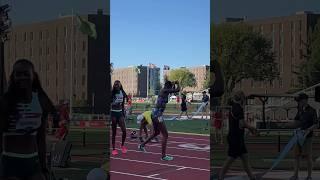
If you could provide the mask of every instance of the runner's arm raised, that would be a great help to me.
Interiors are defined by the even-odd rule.
[[[163,88],[162,91],[166,93],[175,93],[179,92],[181,88],[180,87],[179,83],[177,81],[175,85],[177,86],[173,88]]]

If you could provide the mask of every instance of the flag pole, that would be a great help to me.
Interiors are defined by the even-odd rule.
[[[71,25],[72,26],[71,29],[71,38],[70,42],[71,42],[70,48],[71,46],[70,55],[71,59],[70,64],[71,62],[70,71],[70,98],[69,96],[70,100],[70,105],[69,103],[70,111],[70,115],[72,118],[73,110],[72,108],[73,104],[73,46],[74,40],[73,42],[74,36],[73,38],[74,34],[74,12],[72,7]]]

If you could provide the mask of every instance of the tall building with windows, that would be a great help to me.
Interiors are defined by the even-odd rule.
[[[299,71],[300,64],[306,61],[305,55],[307,51],[306,43],[307,43],[310,31],[312,30],[320,18],[320,14],[306,11],[302,11],[290,16],[269,18],[253,20],[243,20],[248,24],[252,25],[255,31],[259,32],[266,37],[272,42],[272,48],[275,54],[275,58],[279,68],[280,76],[279,78],[271,82],[256,82],[252,80],[243,80],[241,83],[237,84],[237,89],[241,89],[248,93],[288,93],[296,90],[299,82],[295,73]],[[233,20],[230,22],[234,22],[234,18]]]
[[[79,30],[76,17],[65,16],[52,20],[43,22],[21,25],[13,27],[9,35],[9,40],[5,42],[5,68],[7,80],[12,70],[12,66],[17,59],[24,58],[31,60],[34,64],[36,71],[39,75],[42,86],[48,94],[51,100],[56,104],[63,100],[70,100],[70,93],[73,92],[73,102],[82,101],[89,106],[94,106],[95,113],[105,113],[107,110],[107,101],[109,95],[108,91],[111,89],[110,84],[110,46],[109,42],[110,38],[110,16],[103,13],[102,10],[98,10],[97,14],[82,15],[83,18],[95,24],[97,33],[97,39],[94,39],[84,34]],[[71,58],[73,58],[73,63],[71,66]],[[71,89],[71,82],[72,84],[72,92]]]
[[[120,80],[121,83],[125,91],[129,94],[129,93],[133,95],[134,96],[142,97],[146,97],[149,95],[156,95],[159,93],[160,87],[160,68],[156,67],[154,64],[150,64],[147,66],[142,66],[144,65],[136,66],[132,66],[124,68],[117,68],[113,71],[111,79],[112,79],[112,83],[116,80]]]

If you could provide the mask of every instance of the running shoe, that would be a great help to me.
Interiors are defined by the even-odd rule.
[[[173,157],[167,155],[163,157],[160,159],[163,161],[172,161],[173,159]]]
[[[143,152],[146,152],[145,147],[140,144],[139,143],[138,149]]]
[[[112,155],[115,155],[113,156],[118,155],[118,151],[117,150],[113,150],[112,153]]]
[[[127,153],[128,150],[127,149],[125,146],[120,146],[121,150],[123,154]]]

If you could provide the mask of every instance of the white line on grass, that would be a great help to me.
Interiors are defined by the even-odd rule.
[[[203,171],[209,171],[207,172],[211,171],[209,169],[205,169],[199,168],[189,167],[177,165],[166,164],[160,163],[151,162],[147,161],[131,160],[132,159],[119,158],[111,157],[110,159],[120,160],[127,161],[142,163],[149,164],[159,165],[164,166],[173,167],[180,168],[185,167],[183,168],[189,169]]]
[[[162,180],[166,180],[168,179],[159,178],[148,176],[139,175],[130,173],[127,173],[115,171],[110,171],[110,173],[120,174],[125,175],[138,177],[150,179]]]

